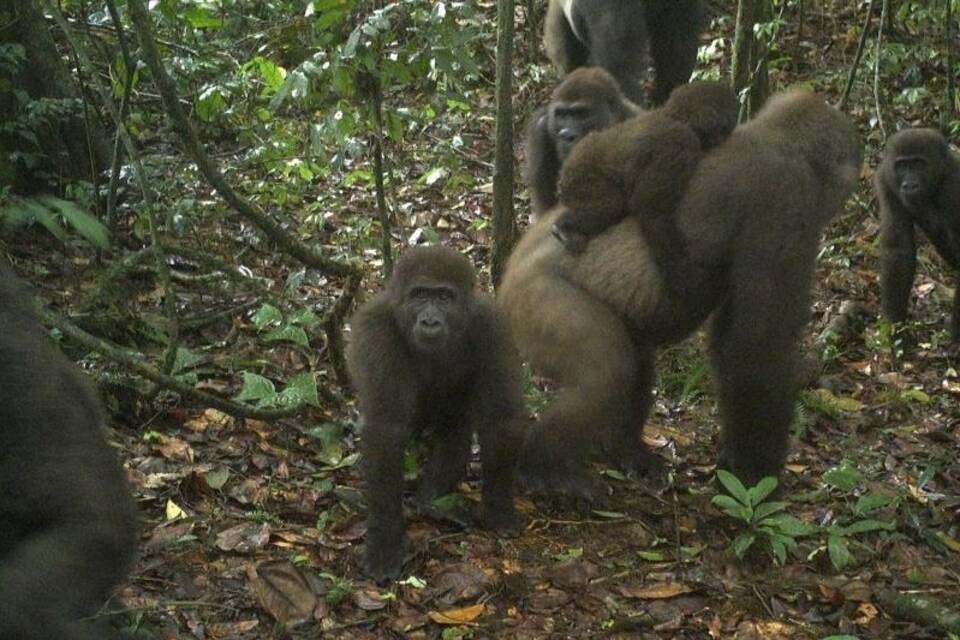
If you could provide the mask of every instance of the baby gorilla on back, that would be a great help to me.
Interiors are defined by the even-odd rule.
[[[362,448],[366,462],[366,487],[368,535],[364,570],[378,582],[399,576],[403,559],[402,474],[405,447],[412,436],[422,432],[433,446],[424,470],[417,500],[426,502],[455,490],[466,469],[473,432],[477,432],[481,446],[484,524],[493,529],[511,529],[515,520],[512,491],[515,456],[520,444],[519,422],[523,414],[519,360],[504,322],[488,297],[475,294],[475,271],[469,260],[451,248],[436,246],[410,249],[400,258],[385,291],[360,309],[352,319],[352,340],[346,355],[364,419]]]
[[[697,82],[676,88],[663,107],[641,114],[607,129],[590,133],[573,148],[560,174],[559,197],[563,211],[556,219],[552,232],[570,252],[581,253],[589,240],[631,214],[637,216],[653,247],[680,247],[682,243],[672,217],[687,183],[705,152],[727,138],[737,124],[738,104],[731,88],[716,82]],[[657,255],[657,264],[670,257]]]

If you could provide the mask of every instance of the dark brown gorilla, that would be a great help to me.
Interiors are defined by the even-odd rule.
[[[669,247],[670,254],[657,257],[657,264],[664,265],[681,243],[673,219],[673,214],[687,181],[706,151],[725,140],[736,126],[739,106],[734,94],[727,84],[715,82],[697,82],[676,88],[663,107],[641,114],[604,130],[590,133],[572,151],[562,170],[559,183],[560,201],[564,209],[554,225],[554,233],[567,249],[579,254],[587,241],[631,213],[638,215],[645,234],[656,239],[651,241],[652,248]]]
[[[748,484],[782,471],[795,395],[796,340],[808,317],[810,280],[822,228],[856,186],[861,153],[857,133],[848,119],[811,93],[791,92],[772,98],[754,121],[740,127],[700,162],[675,213],[685,261],[676,271],[658,268],[638,215],[631,215],[590,241],[583,255],[570,255],[550,231],[563,207],[559,207],[529,230],[512,254],[497,298],[509,317],[521,353],[536,367],[558,380],[564,388],[541,414],[539,423],[527,440],[520,466],[521,479],[529,486],[590,499],[592,484],[584,468],[584,457],[598,448],[626,469],[641,467],[651,461],[638,436],[650,408],[655,349],[689,334],[713,314],[710,338],[724,428],[720,463]],[[672,281],[673,273],[683,273],[684,281]]]
[[[699,35],[705,23],[702,3],[698,0],[550,0],[545,21],[544,42],[548,57],[564,75],[581,66],[592,65],[602,67],[610,72],[628,97],[636,103],[642,102],[641,81],[647,68],[645,50],[648,39],[655,73],[652,104],[663,104],[675,86],[688,82],[696,62]]]
[[[960,271],[960,164],[941,134],[934,129],[908,129],[895,134],[889,138],[881,165],[875,175],[875,188],[880,205],[882,257],[881,289],[884,314],[892,323],[905,321],[916,265],[915,226],[922,230],[940,255],[955,272]],[[953,341],[960,339],[960,286],[954,296],[950,330]]]
[[[557,185],[561,167],[573,145],[591,131],[600,130],[639,114],[639,108],[624,97],[617,83],[609,73],[599,68],[580,68],[571,73],[554,89],[550,103],[534,112],[526,132],[525,149],[526,160],[525,179],[530,191],[531,207],[534,217],[541,215],[557,204]]]
[[[522,437],[520,430],[523,413],[519,360],[505,323],[490,299],[475,293],[475,272],[469,260],[451,248],[437,246],[409,249],[400,259],[385,291],[360,309],[352,319],[352,339],[346,355],[364,419],[362,448],[366,461],[366,485],[368,534],[364,569],[378,582],[397,577],[402,569],[404,529],[401,500],[404,450],[412,436],[422,433],[433,447],[423,473],[417,499],[423,503],[454,491],[465,472],[473,433],[477,433],[481,446],[484,524],[490,528],[505,530],[515,526],[512,489],[516,456]]]
[[[57,350],[35,324],[31,298],[6,266],[0,266],[0,433],[0,640],[101,640],[111,636],[108,630],[78,620],[93,615],[112,587],[124,579],[136,548],[137,531],[135,509],[116,459],[100,433],[103,420],[98,402],[84,375]]]

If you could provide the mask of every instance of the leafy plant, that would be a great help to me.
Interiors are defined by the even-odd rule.
[[[892,531],[896,529],[896,525],[892,522],[881,521],[873,518],[865,517],[881,508],[894,504],[898,501],[898,497],[886,496],[874,493],[867,493],[859,498],[855,504],[850,515],[840,519],[830,526],[825,528],[826,542],[811,553],[810,558],[814,557],[825,549],[828,553],[831,563],[836,570],[840,571],[853,564],[854,558],[850,550],[851,544],[855,542],[854,538],[863,534],[880,531]]]
[[[25,227],[36,223],[41,225],[60,241],[66,242],[68,230],[72,229],[85,241],[97,248],[104,249],[109,247],[109,233],[106,227],[93,216],[74,203],[51,195],[38,195],[29,197],[12,196],[0,210],[0,222],[11,227]]]
[[[722,469],[717,471],[717,478],[731,495],[717,495],[712,498],[712,504],[730,517],[740,520],[745,530],[732,542],[732,549],[739,559],[759,540],[766,541],[770,553],[776,562],[781,565],[785,562],[787,553],[797,548],[797,538],[811,534],[814,528],[783,512],[790,503],[783,501],[764,502],[777,487],[778,483],[775,477],[765,477],[755,486],[748,489],[731,473]]]

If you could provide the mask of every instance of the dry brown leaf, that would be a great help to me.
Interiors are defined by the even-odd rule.
[[[251,589],[263,609],[279,622],[290,627],[297,626],[313,619],[313,613],[317,603],[317,598],[301,569],[284,560],[267,562],[255,567],[250,567],[247,572]]]
[[[250,553],[260,549],[268,543],[271,533],[271,526],[267,523],[244,523],[220,532],[216,538],[217,547],[224,551],[234,551],[240,553]]]
[[[619,592],[625,597],[637,599],[666,599],[693,592],[694,589],[684,584],[672,582],[665,582],[643,587],[620,587]]]
[[[481,615],[485,608],[483,604],[479,604],[462,608],[441,611],[431,611],[427,614],[435,623],[443,625],[458,625],[471,622]]]
[[[878,615],[878,609],[870,603],[861,603],[857,609],[859,616],[855,619],[855,623],[862,626],[868,626]]]
[[[186,442],[179,439],[161,435],[158,440],[152,447],[164,457],[171,460],[184,460],[192,463],[194,459],[194,452],[191,446]]]

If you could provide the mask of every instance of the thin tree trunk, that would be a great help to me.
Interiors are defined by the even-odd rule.
[[[741,106],[740,121],[744,120],[759,110],[766,98],[767,92],[766,43],[758,42],[754,35],[754,28],[757,23],[767,19],[768,0],[739,0],[736,23],[734,48],[731,72],[733,88],[740,100]]]
[[[883,119],[880,82],[880,62],[883,39],[884,24],[887,24],[888,15],[890,8],[890,0],[883,0],[879,25],[876,40],[876,45],[874,63],[874,86],[873,84],[875,107],[878,127],[884,139],[888,136]]]
[[[874,0],[869,0],[866,16],[862,29],[855,57],[849,72],[847,83],[839,107],[841,111],[846,111],[847,106],[851,90],[854,83],[859,65],[861,61],[865,46],[871,27],[874,8]]]
[[[379,76],[370,77],[371,84],[372,112],[374,124],[374,173],[378,218],[381,224],[381,251],[383,259],[385,279],[392,275],[393,263],[393,258],[391,241],[392,223],[390,212],[387,206],[385,190],[383,144],[382,94]]]
[[[955,91],[953,49],[954,28],[953,19],[953,0],[945,0],[946,5],[945,28],[946,64],[947,69],[946,73],[947,79],[946,93],[944,110],[941,113],[941,130],[946,135],[948,131],[950,124],[955,118]]]
[[[492,226],[493,230],[493,248],[491,262],[492,279],[495,287],[499,284],[505,265],[514,244],[516,232],[513,204],[513,179],[514,159],[512,97],[512,59],[514,20],[514,0],[498,0],[498,24],[496,74],[496,144],[494,165],[493,206]]]

